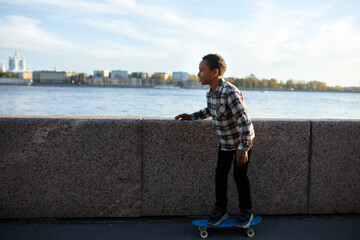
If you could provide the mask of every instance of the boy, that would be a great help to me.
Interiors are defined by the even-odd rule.
[[[227,196],[228,174],[234,161],[234,177],[238,191],[240,214],[237,218],[236,227],[247,228],[253,218],[249,181],[247,175],[247,171],[250,158],[253,139],[255,136],[254,129],[240,90],[230,83],[226,82],[223,78],[226,68],[225,60],[219,54],[209,54],[204,56],[199,65],[199,71],[198,75],[199,79],[203,85],[208,84],[210,88],[207,94],[207,107],[197,112],[190,114],[181,114],[175,117],[176,120],[194,120],[212,117],[213,123],[217,134],[219,138],[219,148],[215,180],[216,196],[215,208],[208,220],[208,224],[215,226],[219,224],[228,217],[227,208]]]

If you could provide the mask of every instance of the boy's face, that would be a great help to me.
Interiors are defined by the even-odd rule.
[[[199,72],[198,74],[199,80],[202,84],[203,85],[209,84],[215,79],[218,74],[218,70],[216,68],[212,70],[210,69],[209,65],[208,65],[206,60],[202,60],[199,65]]]

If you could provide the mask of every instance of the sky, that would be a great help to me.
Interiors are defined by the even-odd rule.
[[[225,58],[227,65],[226,77],[235,77],[242,78],[253,74],[260,79],[268,79],[273,78],[285,82],[290,79],[307,82],[315,80],[324,82],[329,86],[353,86],[360,87],[360,0],[175,0],[108,0],[102,1],[81,0],[0,0],[0,60],[4,60],[7,68],[9,56],[14,54],[16,49],[25,57],[32,70],[57,70],[83,72],[90,74],[99,69],[153,72],[164,72],[183,71],[197,75],[199,63],[204,55],[217,52]]]

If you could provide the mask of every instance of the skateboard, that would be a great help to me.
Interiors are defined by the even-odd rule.
[[[208,225],[207,222],[209,220],[205,219],[198,220],[191,222],[194,224],[193,225],[197,226],[200,233],[201,238],[205,239],[206,237],[207,239],[208,235],[207,229],[210,228],[232,227],[235,227],[236,219],[232,218],[231,218],[224,220],[220,225],[214,226]],[[253,226],[261,222],[262,220],[263,219],[259,216],[254,217],[250,224],[250,227],[246,228],[243,229],[245,233],[248,237],[254,237],[255,233],[251,226]]]

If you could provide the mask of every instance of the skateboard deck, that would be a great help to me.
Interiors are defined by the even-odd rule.
[[[205,219],[198,220],[191,222],[194,224],[193,225],[197,226],[200,233],[201,238],[206,239],[208,236],[207,228],[212,228],[231,227],[235,227],[236,219],[234,218],[230,218],[225,220],[219,225],[215,226],[208,225],[207,222],[209,220]],[[255,216],[257,217],[254,217],[250,224],[250,227],[246,228],[243,229],[248,237],[252,237],[256,234],[255,233],[251,226],[253,226],[261,222],[262,220],[263,219],[259,216]]]

